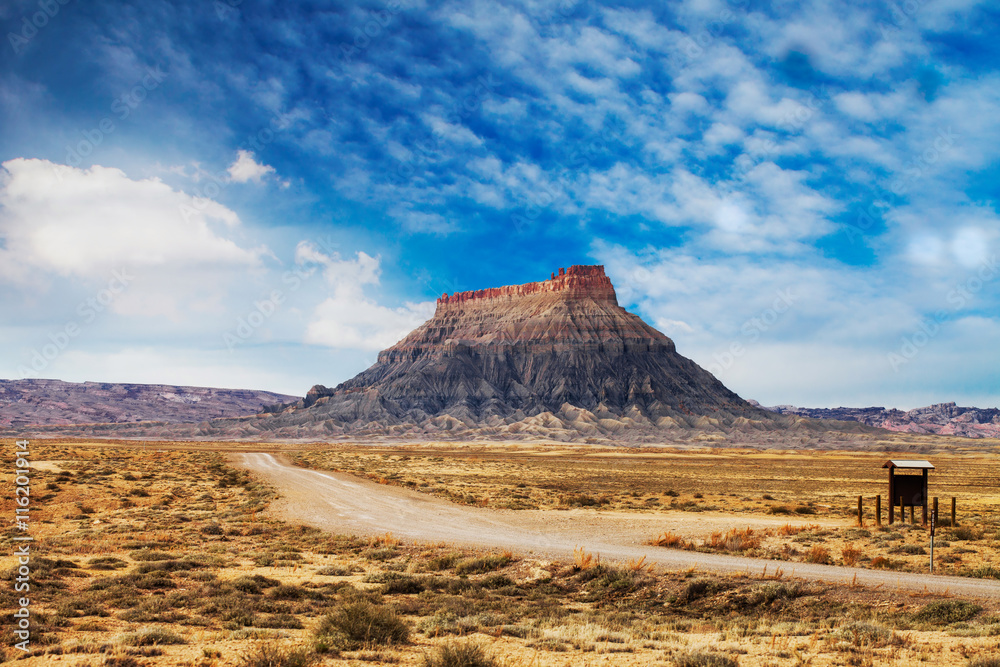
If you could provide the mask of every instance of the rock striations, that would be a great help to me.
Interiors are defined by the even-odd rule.
[[[615,291],[602,266],[573,266],[544,281],[445,295],[438,299],[435,316],[395,345],[381,352],[374,366],[332,389],[316,385],[303,400],[264,417],[269,428],[286,437],[319,430],[326,435],[471,435],[567,439],[620,437],[626,433],[652,435],[671,429],[692,427],[718,431],[736,428],[766,428],[789,421],[746,402],[701,367],[676,352],[673,341],[618,305]]]

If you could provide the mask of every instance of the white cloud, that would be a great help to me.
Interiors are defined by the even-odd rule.
[[[240,149],[237,153],[237,159],[228,167],[228,172],[232,181],[238,183],[245,183],[251,180],[259,184],[267,174],[275,173],[275,169],[271,166],[258,163],[255,159],[253,152]]]
[[[112,269],[168,269],[178,272],[204,267],[254,268],[265,250],[244,248],[229,236],[241,225],[235,212],[216,202],[176,191],[157,179],[133,180],[117,169],[95,166],[85,170],[36,159],[19,158],[5,162],[0,177],[0,279],[22,282],[46,274],[87,279],[104,278]]]
[[[996,316],[996,268],[984,262],[971,269],[942,263],[956,244],[976,250],[983,246],[977,229],[953,236],[951,246],[940,239],[928,239],[926,251],[941,265],[908,271],[906,266],[890,265],[859,271],[813,254],[760,263],[751,258],[726,255],[697,256],[692,249],[676,248],[632,253],[624,248],[599,242],[592,247],[592,255],[607,267],[622,305],[634,310],[673,338],[680,353],[696,361],[741,395],[769,404],[786,403],[819,407],[877,405],[912,407],[950,400],[968,400],[969,404],[994,405],[995,397],[971,394],[967,387],[990,387],[987,369],[996,367],[998,353],[993,343],[1000,321]],[[888,360],[938,312],[947,314],[928,341],[922,332],[917,338],[925,344],[895,372]]]
[[[380,305],[365,294],[366,288],[379,285],[380,259],[359,251],[354,259],[341,259],[336,253],[328,257],[309,245],[300,247],[300,252],[314,261],[321,261],[324,266],[324,276],[334,293],[316,307],[305,334],[305,342],[335,348],[345,348],[375,351],[391,346],[434,314],[434,302],[406,303],[397,309]]]

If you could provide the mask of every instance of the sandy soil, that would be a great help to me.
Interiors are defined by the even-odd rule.
[[[696,569],[719,572],[781,570],[787,575],[812,580],[944,593],[985,598],[1000,598],[1000,581],[879,571],[799,563],[790,563],[666,549],[642,544],[665,529],[694,538],[733,527],[775,527],[789,522],[787,518],[730,516],[720,513],[631,514],[626,512],[598,512],[587,510],[549,511],[503,511],[459,505],[400,487],[382,485],[345,474],[329,473],[295,467],[279,456],[266,453],[230,454],[236,464],[260,474],[282,495],[268,510],[279,519],[310,525],[336,533],[369,534],[391,533],[397,537],[417,541],[438,542],[492,549],[506,549],[539,557],[572,558],[574,549],[580,546],[606,560],[621,561],[646,557],[648,562],[670,569]],[[846,525],[842,520],[812,520],[800,522],[833,526]]]

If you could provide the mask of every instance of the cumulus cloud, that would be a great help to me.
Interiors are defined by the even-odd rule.
[[[260,183],[264,177],[270,174],[275,173],[275,169],[271,166],[259,163],[255,159],[253,152],[240,149],[237,153],[237,159],[228,167],[228,171],[231,181],[238,183],[245,183],[252,180],[256,183]]]
[[[180,272],[187,269],[211,267],[249,268],[257,265],[265,249],[243,247],[231,236],[241,223],[236,213],[215,201],[199,198],[174,190],[158,179],[132,180],[122,170],[97,166],[85,170],[38,159],[19,158],[2,163],[0,184],[0,279],[21,282],[38,277],[38,273],[87,279],[106,276],[109,271],[124,266],[132,268],[168,268]]]
[[[390,346],[402,338],[411,330],[431,317],[434,311],[434,302],[413,303],[408,302],[397,308],[391,308],[379,304],[365,293],[367,288],[378,286],[381,270],[379,257],[374,257],[359,251],[353,259],[343,259],[336,253],[327,256],[310,244],[300,244],[298,251],[299,256],[322,264],[324,276],[333,293],[316,307],[305,333],[305,342],[329,347],[376,351]]]

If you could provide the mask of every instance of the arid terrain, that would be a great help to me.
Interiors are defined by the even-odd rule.
[[[20,664],[116,665],[471,664],[522,665],[865,665],[888,664],[982,665],[1000,649],[1000,597],[970,596],[803,579],[790,573],[826,562],[915,577],[926,570],[927,531],[911,525],[876,528],[870,510],[862,530],[852,515],[857,495],[885,494],[884,453],[622,449],[550,445],[439,445],[274,447],[280,458],[319,469],[348,471],[367,490],[409,494],[499,520],[517,519],[571,537],[576,523],[595,527],[593,545],[607,539],[617,524],[637,555],[618,561],[585,542],[563,558],[504,547],[482,548],[366,532],[327,513],[328,531],[287,521],[287,503],[263,477],[237,467],[252,447],[227,443],[123,443],[38,441],[32,444],[32,656]],[[958,498],[959,526],[939,529],[936,555],[941,570],[969,581],[997,581],[1000,489],[994,454],[940,447],[932,455],[931,495]],[[705,566],[672,568],[654,564],[658,553],[702,558],[755,556],[782,560],[766,570],[709,572]],[[3,570],[8,581],[14,577],[13,530],[7,530]],[[16,597],[9,583],[2,594],[7,635]],[[453,662],[479,649],[488,656],[479,662]],[[13,497],[6,497],[2,509],[13,517]],[[663,538],[675,548],[645,544]],[[7,644],[5,658],[21,657]],[[316,498],[307,506],[324,513]],[[353,477],[331,474],[347,485]]]

